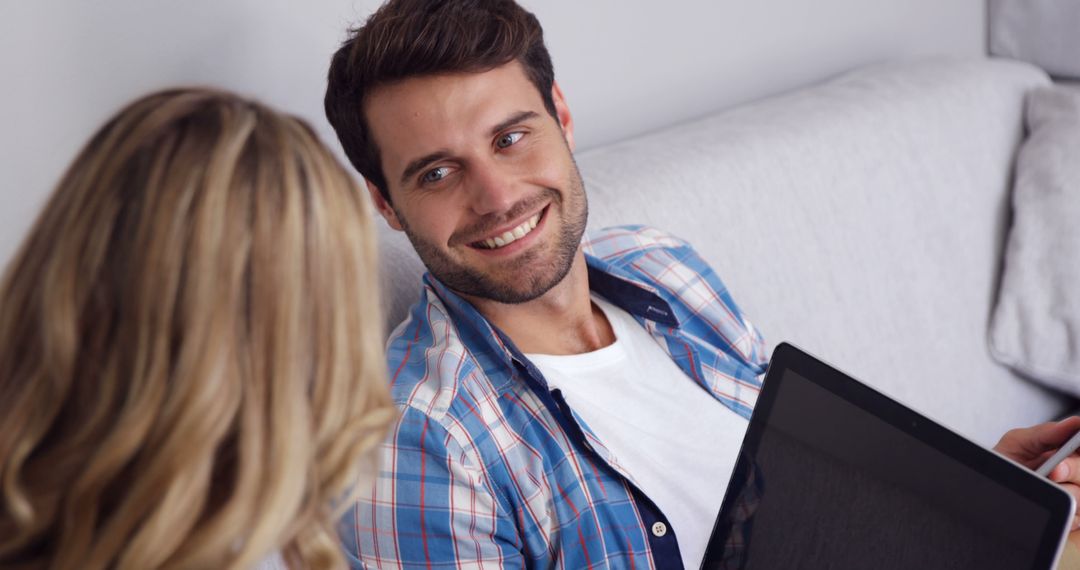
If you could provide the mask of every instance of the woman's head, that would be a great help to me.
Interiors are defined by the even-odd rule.
[[[355,480],[360,455],[378,443],[392,414],[385,386],[371,213],[355,183],[302,121],[229,94],[207,90],[171,90],[144,97],[125,108],[93,136],[63,178],[0,284],[0,567],[10,563],[75,568],[223,567],[250,564],[274,548],[283,548],[288,560],[315,566],[338,559],[329,508]]]

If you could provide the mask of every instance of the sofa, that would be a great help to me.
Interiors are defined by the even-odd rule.
[[[1051,82],[1045,73],[1029,64],[997,59],[939,59],[869,66],[809,88],[749,104],[656,132],[576,154],[589,199],[590,228],[633,223],[659,227],[691,242],[713,266],[770,347],[788,340],[978,443],[991,446],[1007,429],[1053,419],[1076,406],[1073,398],[1036,384],[991,359],[986,336],[1002,270],[1002,254],[1010,220],[1009,195],[1017,150],[1023,138],[1024,95]],[[379,224],[387,331],[404,318],[408,306],[418,299],[422,267],[404,236]]]

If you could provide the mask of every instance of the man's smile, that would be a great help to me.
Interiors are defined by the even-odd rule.
[[[521,221],[492,232],[487,236],[472,242],[468,246],[479,250],[503,253],[508,253],[519,250],[533,240],[529,239],[538,227],[542,226],[548,210],[548,205],[544,208]]]

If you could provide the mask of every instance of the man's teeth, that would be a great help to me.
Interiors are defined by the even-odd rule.
[[[493,249],[503,247],[529,234],[536,226],[540,218],[539,212],[520,225],[500,235],[493,238],[486,239],[481,242],[486,248]]]

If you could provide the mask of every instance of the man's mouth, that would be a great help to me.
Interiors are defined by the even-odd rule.
[[[498,249],[509,245],[526,236],[534,230],[538,224],[546,208],[538,212],[517,226],[499,235],[475,242],[471,245],[483,249]]]

